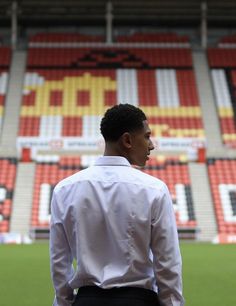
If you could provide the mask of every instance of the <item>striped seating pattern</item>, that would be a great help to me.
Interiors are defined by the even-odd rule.
[[[236,106],[236,94],[235,90],[236,82],[236,35],[232,35],[221,38],[217,48],[208,48],[208,59],[211,70],[212,77],[213,83],[213,87],[215,94],[215,98],[218,111],[219,119],[221,128],[222,136],[223,143],[227,146],[232,148],[236,148]]]
[[[215,94],[215,98],[221,127],[222,137],[224,144],[230,147],[236,148],[236,132],[235,115],[233,105],[236,101],[236,95],[233,89],[236,85],[236,70],[232,70],[228,72],[224,69],[217,69],[213,68],[215,69],[211,69],[211,73],[213,82],[213,87]],[[230,90],[232,87],[232,95]]]
[[[117,102],[128,103],[141,107],[147,115],[155,136],[170,137],[186,137],[203,138],[204,134],[194,75],[192,69],[151,69],[147,70],[127,69],[67,69],[51,70],[47,69],[29,70],[25,75],[25,79],[20,121],[19,136],[56,137],[83,136],[99,137],[99,124],[101,117],[106,109]]]
[[[236,159],[208,159],[208,171],[211,188],[215,209],[216,218],[218,226],[218,230],[220,234],[236,234]]]
[[[0,170],[1,168],[0,175],[0,233],[7,232],[10,230],[10,223],[12,207],[13,194],[14,190],[16,176],[17,164],[16,159],[6,158],[0,158]]]

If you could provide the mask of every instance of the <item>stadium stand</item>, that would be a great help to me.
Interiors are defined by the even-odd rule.
[[[9,231],[11,215],[12,207],[13,195],[15,186],[15,182],[17,166],[17,160],[14,158],[0,158],[0,170],[1,168],[0,175],[0,233]]]
[[[53,188],[60,180],[68,176],[73,174],[81,169],[80,157],[76,158],[69,158],[61,158],[60,161],[57,157],[54,162],[38,162],[36,168],[35,179],[34,194],[32,210],[32,215],[31,224],[32,228],[44,229],[48,229],[50,218],[50,202]]]
[[[83,155],[79,157],[60,157],[55,156],[49,160],[45,157],[38,158],[35,175],[34,194],[31,219],[31,232],[34,232],[35,237],[47,237],[50,218],[50,202],[53,189],[57,182],[62,179],[93,164],[94,161],[97,156],[93,155]],[[187,162],[178,157],[170,157],[168,158],[159,156],[161,157],[152,157],[143,171],[163,180],[167,183],[173,199],[175,210],[177,223],[179,234],[181,238],[190,239],[196,238],[197,232],[197,223],[195,215],[191,189],[191,184],[189,176]]]
[[[228,235],[236,235],[236,159],[216,159],[212,158],[207,161],[208,166],[209,180],[211,185],[211,189],[214,202],[215,213],[218,227],[218,231],[220,239],[225,239],[224,237]]]
[[[10,48],[6,47],[0,47],[0,133],[4,114],[5,96],[6,96],[8,79],[10,62],[11,60],[11,52]]]
[[[141,107],[147,115],[155,139],[180,140],[191,138],[197,141],[205,138],[200,104],[193,65],[192,51],[187,37],[174,34],[153,34],[147,35],[142,33],[116,37],[117,43],[109,46],[103,44],[103,37],[88,37],[84,35],[57,33],[50,34],[40,33],[30,38],[22,96],[19,127],[17,141],[22,147],[21,161],[18,166],[21,180],[28,168],[23,169],[24,164],[32,165],[30,172],[31,178],[34,177],[32,202],[29,206],[30,223],[29,225],[33,238],[48,238],[50,215],[50,201],[53,187],[62,179],[88,166],[93,162],[98,150],[88,146],[83,150],[83,140],[93,140],[100,141],[99,125],[101,117],[106,109],[118,101],[123,103],[128,102]],[[220,235],[235,235],[235,222],[222,221],[222,212],[216,210],[215,198],[220,198],[219,193],[215,196],[213,183],[224,185],[223,177],[229,174],[218,172],[214,167],[219,161],[211,158],[205,163],[205,147],[203,157],[198,159],[201,164],[187,162],[187,158],[160,156],[153,156],[143,171],[164,180],[168,185],[173,199],[178,229],[181,238],[208,241],[215,237],[215,217]],[[222,60],[219,67],[216,61],[211,61],[213,52],[210,48],[207,52],[215,92],[216,102],[220,101],[228,104],[219,110],[219,114],[227,114],[230,124],[233,122],[232,89],[235,83],[235,74],[233,66],[222,66]],[[68,139],[77,143],[73,149],[78,157],[66,156],[64,150],[70,150],[65,144]],[[31,159],[26,148],[42,150],[48,155],[34,155],[35,160]],[[230,129],[231,136],[223,136],[225,144],[234,147],[234,130]],[[199,198],[198,187],[193,185],[200,180],[207,186]],[[207,208],[212,207],[206,168],[208,172],[214,204],[215,214]],[[52,156],[56,147],[64,157]],[[232,187],[234,183],[233,177],[228,183]],[[214,180],[214,176],[219,177],[219,181]],[[17,209],[12,216],[17,217]],[[19,194],[19,199],[23,199],[18,188]],[[222,70],[225,76],[222,82]],[[83,155],[85,150],[90,155]],[[10,231],[9,226],[4,231]],[[209,215],[205,217],[206,210]],[[209,220],[211,218],[211,231]]]
[[[106,108],[118,101],[123,103],[128,102],[141,107],[147,115],[155,137],[180,138],[186,138],[205,139],[204,131],[201,118],[201,114],[192,63],[191,51],[185,37],[180,39],[176,36],[159,35],[157,39],[158,46],[121,45],[117,47],[108,47],[100,45],[96,47],[87,47],[79,46],[68,43],[68,36],[65,43],[54,44],[58,39],[57,35],[52,36],[42,35],[31,38],[31,42],[40,41],[36,46],[31,43],[28,51],[27,70],[25,75],[18,141],[24,141],[28,138],[33,138],[40,141],[44,139],[57,139],[65,137],[91,137],[98,138],[99,134],[93,131],[98,130],[100,119]],[[170,46],[165,42],[171,37]],[[51,37],[53,41],[49,43]],[[41,38],[45,39],[44,43]]]
[[[236,117],[236,90],[235,92],[236,84],[236,36],[224,37],[219,43],[217,48],[209,48],[208,53],[209,67],[210,65],[215,98],[221,127],[222,137],[223,141],[225,145],[232,148],[236,148],[236,123],[235,125]]]

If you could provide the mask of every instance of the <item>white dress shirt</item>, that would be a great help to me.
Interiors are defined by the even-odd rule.
[[[165,184],[160,180],[132,167],[125,158],[116,156],[104,156],[99,158],[94,165],[67,178],[58,183],[54,190],[51,206],[50,251],[51,274],[56,294],[53,306],[67,306],[72,304],[73,298],[73,289],[83,286],[94,285],[104,288],[120,287],[124,286],[139,287],[158,291],[159,298],[163,306],[180,306],[184,304],[182,293],[181,260],[175,218],[170,194]],[[72,263],[75,258],[77,265],[75,272]]]

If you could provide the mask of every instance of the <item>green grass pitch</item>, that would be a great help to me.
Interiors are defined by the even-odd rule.
[[[183,270],[184,294],[186,302],[186,306],[231,306],[236,305],[236,245],[217,245],[193,243],[181,243],[181,249],[183,260]],[[49,252],[47,243],[38,243],[31,245],[0,245],[0,306],[44,306],[51,305],[54,296],[49,271]]]

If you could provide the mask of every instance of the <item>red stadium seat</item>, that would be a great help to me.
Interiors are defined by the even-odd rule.
[[[232,194],[236,193],[236,179],[235,175],[236,167],[236,160],[232,159],[208,159],[208,170],[211,188],[212,193],[214,202],[216,217],[218,224],[218,229],[220,234],[236,234],[236,216],[235,212],[236,208],[236,203],[231,196]]]
[[[10,224],[12,205],[13,195],[15,183],[16,175],[17,162],[16,159],[12,158],[0,158],[0,170],[1,168],[0,175],[0,233],[4,232],[8,232],[10,229]]]
[[[236,50],[234,45],[235,43],[235,34],[233,36],[222,38],[219,43],[219,47],[215,48],[209,48],[207,53],[209,65],[211,69],[213,84],[213,88],[215,92],[216,101],[221,129],[222,137],[223,142],[227,147],[236,148],[236,133],[235,116],[233,104],[235,104],[236,98],[236,92],[233,90],[229,90],[230,88],[234,88],[236,84]]]

